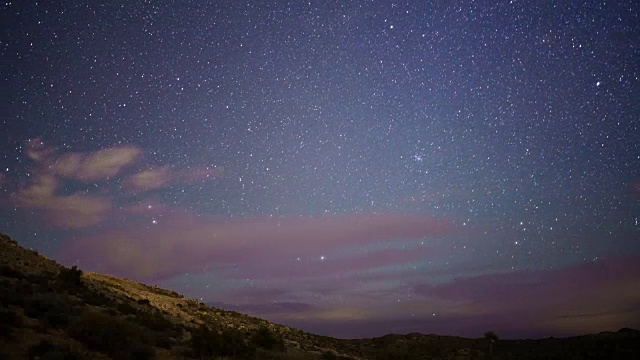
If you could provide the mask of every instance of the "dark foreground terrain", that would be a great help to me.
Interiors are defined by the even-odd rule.
[[[640,359],[640,332],[631,329],[562,339],[522,340],[473,339],[422,334],[388,335],[380,338],[349,340],[319,336],[235,312],[216,309],[171,291],[125,279],[94,273],[85,273],[75,268],[69,269],[32,251],[21,247],[6,235],[0,234],[0,359],[292,359]]]

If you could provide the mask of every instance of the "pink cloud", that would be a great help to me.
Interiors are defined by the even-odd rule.
[[[147,191],[162,188],[172,181],[172,174],[170,168],[167,166],[151,169],[140,172],[131,176],[125,181],[125,185],[129,188],[135,191]]]
[[[201,271],[204,267],[215,268],[241,263],[249,267],[253,264],[276,264],[283,259],[292,260],[301,257],[314,258],[350,246],[370,244],[386,240],[417,238],[441,235],[453,231],[447,221],[426,216],[384,214],[380,215],[350,215],[314,218],[297,217],[287,218],[258,218],[222,221],[207,220],[181,212],[175,212],[170,214],[164,214],[162,220],[154,225],[147,217],[146,224],[85,238],[77,238],[66,243],[59,256],[63,259],[84,259],[83,265],[92,270],[123,275],[139,279],[152,279],[165,278],[186,272]],[[352,267],[388,264],[393,261],[410,261],[418,255],[401,251],[390,251],[385,253],[373,253],[358,258],[351,264],[335,262],[331,264],[342,270]],[[310,269],[305,270],[308,274],[320,269],[322,265],[310,265]],[[278,272],[278,266],[268,266],[270,271]]]
[[[202,182],[215,179],[221,176],[224,172],[223,167],[206,166],[189,169],[177,169],[167,166],[156,168],[142,171],[127,178],[124,185],[131,190],[141,192],[159,189],[174,184],[185,183]]]
[[[43,212],[46,218],[50,221],[52,225],[65,228],[81,228],[95,225],[103,219],[111,209],[112,205],[110,200],[103,197],[91,196],[84,193],[77,193],[65,196],[56,195],[55,191],[58,186],[58,182],[56,178],[52,176],[43,175],[36,178],[31,185],[19,191],[12,196],[15,205],[18,207],[26,208]]]
[[[36,162],[40,166],[39,170],[56,175],[86,181],[92,181],[108,179],[118,174],[123,168],[136,162],[141,152],[139,148],[129,145],[118,146],[91,152],[82,153],[74,152],[58,155],[56,149],[52,146],[47,145],[44,141],[39,138],[28,140],[25,146],[25,151],[28,157]]]
[[[312,258],[289,258],[279,264],[268,263],[266,267],[259,263],[244,270],[239,276],[248,277],[255,279],[270,279],[276,277],[297,277],[295,278],[320,275],[327,276],[341,274],[343,277],[352,276],[354,271],[367,270],[379,267],[394,265],[400,265],[421,260],[430,255],[429,249],[411,248],[409,249],[386,249],[354,254],[349,256],[343,256],[336,259],[329,255],[317,255]],[[328,248],[327,251],[331,252],[336,250]]]
[[[50,166],[51,170],[56,174],[85,181],[92,181],[108,179],[113,177],[119,173],[123,168],[136,162],[141,152],[139,148],[127,145],[97,151],[89,153],[68,153],[56,159]]]
[[[34,138],[25,143],[25,153],[33,162],[31,177],[27,183],[9,196],[15,206],[41,212],[52,226],[67,228],[82,228],[96,225],[110,218],[114,194],[108,192],[112,189],[108,185],[69,194],[69,179],[79,180],[83,182],[93,182],[109,180],[121,175],[124,169],[137,163],[142,153],[140,148],[130,145],[117,146],[92,152],[71,152],[60,154],[56,149],[39,138]],[[134,191],[145,191],[163,188],[171,184],[213,179],[221,175],[223,171],[222,167],[208,166],[197,167],[186,170],[175,171],[170,165],[145,170],[124,179],[125,186]],[[61,188],[66,189],[67,194],[62,195],[58,193]],[[162,208],[158,203],[154,208],[156,212]],[[4,181],[4,175],[0,176],[0,186]],[[133,209],[125,208],[122,214]],[[111,218],[112,221],[119,218]]]
[[[563,269],[536,271],[527,271],[505,274],[493,274],[461,279],[447,284],[435,285],[426,284],[417,287],[417,292],[428,298],[438,298],[450,301],[472,304],[478,308],[478,315],[509,318],[516,318],[512,322],[528,323],[531,330],[539,329],[549,333],[568,335],[617,329],[632,324],[640,324],[640,270],[640,255],[630,257],[611,259],[597,263],[586,263]]]
[[[415,332],[474,337],[481,337],[486,330],[495,330],[501,337],[510,338],[561,336],[570,336],[616,330],[625,327],[637,328],[640,324],[640,255],[607,259],[596,263],[585,263],[561,269],[524,271],[502,274],[491,274],[458,279],[444,284],[428,284],[416,286],[414,297],[396,303],[394,295],[402,294],[402,288],[391,288],[387,291],[367,291],[364,284],[351,283],[363,300],[348,291],[348,284],[335,284],[328,292],[316,287],[315,293],[329,296],[326,301],[314,298],[297,297],[304,282],[297,282],[291,286],[289,292],[260,294],[260,289],[245,288],[224,301],[240,305],[241,309],[264,315],[268,319],[318,333],[336,336],[361,337],[380,336],[395,332]],[[292,312],[283,307],[281,311],[270,311],[269,304],[289,301],[313,306],[296,306]],[[346,316],[336,318],[323,313],[322,308],[342,313]],[[403,276],[402,280],[410,283],[414,281]],[[358,304],[357,308],[349,308],[348,304]],[[422,278],[430,275],[422,273]],[[249,305],[241,305],[247,300]]]
[[[27,141],[25,145],[25,151],[28,157],[33,160],[37,162],[43,162],[49,159],[53,156],[55,152],[54,148],[46,145],[42,139],[38,138],[34,138]]]

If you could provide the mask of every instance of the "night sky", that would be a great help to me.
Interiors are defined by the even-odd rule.
[[[244,312],[312,332],[339,337],[362,337],[414,332],[480,337],[488,329],[505,338],[561,336],[640,326],[640,4],[636,1],[201,1],[11,1],[2,3],[2,104],[0,128],[0,231],[65,265],[117,275],[172,289],[215,306]]]

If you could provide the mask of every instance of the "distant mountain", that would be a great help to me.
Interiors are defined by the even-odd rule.
[[[0,234],[0,359],[259,359],[568,359],[636,359],[640,353],[640,332],[630,329],[563,339],[523,340],[473,339],[445,336],[414,334],[400,335],[392,334],[378,338],[349,340],[316,335],[236,312],[214,308],[169,290],[103,274],[83,272],[75,267],[69,269],[31,250],[25,249],[7,236]]]

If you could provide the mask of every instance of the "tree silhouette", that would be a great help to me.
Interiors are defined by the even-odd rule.
[[[70,288],[76,288],[82,286],[82,270],[78,269],[76,265],[71,268],[65,268],[61,270],[59,274],[59,278],[63,285]]]
[[[489,347],[489,353],[491,359],[493,355],[493,344],[499,340],[498,336],[495,332],[491,331],[487,331],[484,335],[484,339],[488,341]]]

